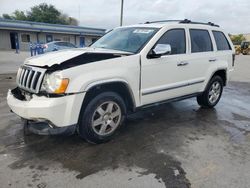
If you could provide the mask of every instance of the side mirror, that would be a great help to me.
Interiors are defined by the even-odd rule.
[[[168,55],[171,54],[171,45],[167,44],[157,44],[150,52],[148,55],[149,58],[158,58],[164,55]]]

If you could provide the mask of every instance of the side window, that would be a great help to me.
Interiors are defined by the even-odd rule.
[[[227,39],[223,33],[218,31],[213,31],[213,33],[217,47],[217,50],[220,51],[227,50],[231,50],[231,48]]]
[[[67,46],[67,43],[65,42],[58,42],[57,45],[62,47]]]
[[[211,39],[208,31],[206,30],[194,29],[190,29],[191,47],[191,52],[193,53],[202,52],[206,52],[213,51],[213,49]]]
[[[30,35],[28,34],[22,34],[21,37],[21,41],[24,42],[30,42]]]
[[[171,45],[171,55],[176,54],[182,54],[186,53],[186,43],[185,30],[183,29],[174,29],[167,31],[160,39],[157,43],[160,44],[167,44]]]
[[[71,43],[67,43],[67,46],[70,47],[74,48],[76,47],[72,44]]]

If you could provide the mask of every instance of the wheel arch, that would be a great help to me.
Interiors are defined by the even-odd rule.
[[[227,72],[227,68],[219,68],[221,69],[217,69],[213,71],[211,72],[213,73],[209,73],[209,75],[204,84],[201,91],[202,92],[206,90],[210,81],[213,77],[217,75],[221,77],[223,81],[223,86],[226,86],[227,84],[228,79]]]
[[[227,84],[227,80],[228,82],[227,77],[227,70],[225,69],[218,69],[220,70],[216,70],[212,75],[209,80],[211,80],[215,75],[216,77],[216,75],[221,77],[223,81],[223,86],[226,86]]]
[[[85,89],[86,93],[85,97],[83,101],[82,110],[84,110],[85,106],[88,104],[91,99],[92,98],[103,92],[108,91],[114,92],[120,95],[123,99],[126,105],[128,112],[132,112],[135,111],[136,105],[136,104],[133,92],[129,85],[125,80],[119,79],[113,79],[111,80],[106,80],[94,82],[88,85]]]

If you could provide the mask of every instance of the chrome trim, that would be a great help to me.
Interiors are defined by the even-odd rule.
[[[18,71],[16,80],[18,87],[26,91],[33,93],[38,93],[40,89],[44,75],[46,71],[46,69],[39,68],[37,67],[33,67],[25,65],[22,65],[19,69]]]
[[[185,66],[189,64],[188,62],[183,61],[178,63],[177,62],[177,66]]]
[[[180,84],[173,86],[167,86],[162,88],[150,90],[145,92],[142,92],[142,95],[145,95],[152,94],[165,91],[179,88],[188,86],[197,84],[202,83],[206,80],[197,80],[199,81],[195,81],[186,83]]]

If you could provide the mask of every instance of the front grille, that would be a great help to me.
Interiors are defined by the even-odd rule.
[[[28,91],[32,93],[38,93],[40,89],[43,79],[46,69],[42,69],[40,68],[24,65],[20,67],[18,71],[16,80],[18,87],[24,90]]]

